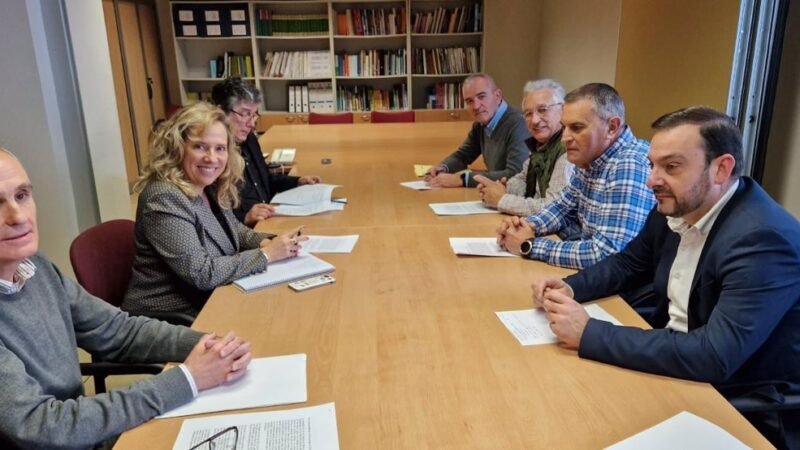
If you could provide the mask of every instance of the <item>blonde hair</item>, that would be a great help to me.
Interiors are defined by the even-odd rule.
[[[198,194],[195,186],[189,179],[182,166],[187,142],[200,139],[214,123],[221,123],[226,127],[228,158],[225,168],[212,185],[216,191],[216,201],[222,208],[236,208],[239,204],[238,186],[242,178],[244,167],[244,161],[236,147],[233,134],[224,112],[209,103],[199,102],[190,106],[184,107],[162,123],[152,132],[150,160],[133,189],[138,193],[151,181],[159,180],[171,183],[177,187],[189,198],[195,198]]]

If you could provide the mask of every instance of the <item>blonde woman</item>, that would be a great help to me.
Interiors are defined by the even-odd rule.
[[[242,177],[243,159],[233,148],[235,144],[224,113],[210,104],[201,102],[185,108],[163,123],[153,134],[151,159],[135,189],[140,192],[136,217],[135,238],[136,251],[131,281],[122,308],[131,312],[166,311],[180,312],[196,315],[204,305],[214,288],[245,276],[267,270],[268,263],[296,256],[305,237],[300,237],[298,228],[277,236],[256,232],[240,223],[230,210],[239,204],[237,186]]]

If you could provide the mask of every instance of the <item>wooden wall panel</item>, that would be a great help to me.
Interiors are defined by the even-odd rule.
[[[701,2],[690,0],[654,1],[647,0],[623,0],[616,74],[616,86],[625,101],[627,121],[639,137],[648,138],[652,135],[649,124],[663,114],[690,105],[704,104],[724,111],[726,107],[733,53],[738,22],[739,2],[730,0],[705,0]]]

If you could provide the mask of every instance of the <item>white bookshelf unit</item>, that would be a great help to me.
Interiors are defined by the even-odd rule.
[[[461,107],[457,86],[467,75],[483,70],[484,24],[484,0],[379,0],[375,1],[343,0],[271,0],[264,1],[172,1],[171,7],[174,42],[182,103],[187,104],[206,93],[223,78],[211,72],[214,59],[221,63],[227,54],[238,60],[232,64],[245,79],[253,80],[263,93],[262,117],[275,115],[278,123],[307,120],[302,115],[316,105],[300,105],[300,111],[289,104],[290,86],[317,86],[330,86],[329,98],[337,111],[352,111],[363,115],[372,110],[429,110],[421,117],[434,117],[433,111],[440,111],[444,120],[460,119],[464,114],[452,114]],[[456,96],[448,100],[441,97],[448,92]],[[267,54],[272,54],[272,63],[268,64]],[[303,52],[316,52],[312,57]],[[423,51],[427,61],[422,60]]]

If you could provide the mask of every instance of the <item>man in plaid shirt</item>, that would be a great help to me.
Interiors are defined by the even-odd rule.
[[[552,202],[544,206],[542,210],[523,219],[518,217],[507,217],[497,230],[498,244],[512,253],[558,266],[581,269],[589,266],[621,250],[638,234],[656,200],[645,184],[649,175],[648,142],[635,137],[624,121],[624,104],[616,90],[607,84],[591,83],[570,92],[564,99],[562,121],[564,128],[562,139],[566,147],[567,157],[576,167],[570,182]],[[577,240],[557,241],[537,236],[556,234],[564,237],[577,229],[581,230]]]

